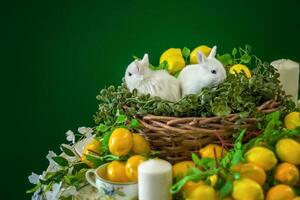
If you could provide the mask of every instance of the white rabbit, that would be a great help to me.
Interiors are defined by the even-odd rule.
[[[221,83],[226,79],[226,72],[222,63],[215,58],[217,46],[214,46],[211,51],[209,56],[207,57],[201,52],[197,50],[197,60],[198,64],[194,64],[188,65],[181,71],[178,78],[181,84],[181,88],[182,96],[185,96],[191,94],[196,94],[200,92],[204,87],[212,87],[216,86]]]
[[[150,96],[156,96],[169,101],[173,101],[173,102],[177,101],[181,98],[179,81],[174,77],[169,74],[166,70],[151,70],[149,67],[149,63],[148,54],[145,54],[142,60],[136,60],[129,64],[126,71],[125,76],[125,82],[128,88],[131,92],[135,89],[137,89],[138,93],[143,95],[150,94]]]

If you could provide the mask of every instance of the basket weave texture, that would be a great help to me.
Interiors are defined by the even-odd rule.
[[[199,152],[199,149],[211,143],[220,143],[220,138],[227,143],[231,143],[233,139],[232,135],[235,130],[243,128],[255,129],[257,120],[253,117],[243,118],[242,122],[239,113],[235,113],[227,116],[201,117],[184,117],[180,118],[176,117],[147,115],[140,119],[139,119],[142,129],[141,133],[148,141],[153,149],[160,151],[159,157],[160,157],[174,164],[178,162],[191,159],[191,154]],[[280,107],[279,103],[275,100],[270,100],[257,107],[258,112],[265,113],[270,113],[279,109]]]

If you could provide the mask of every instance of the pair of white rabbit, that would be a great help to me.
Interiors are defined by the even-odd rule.
[[[182,97],[191,94],[196,94],[200,92],[204,87],[211,87],[216,86],[224,81],[226,77],[226,72],[221,62],[215,58],[216,54],[217,47],[215,45],[211,51],[209,56],[207,57],[201,52],[197,50],[197,58],[198,64],[194,64],[188,65],[180,72],[178,79],[172,76],[165,70],[160,70],[154,71],[149,68],[149,61],[148,54],[145,54],[142,60],[136,60],[131,63],[127,68],[125,76],[125,80],[127,87],[131,91],[137,88],[138,94],[149,94],[152,96],[156,96],[166,100],[174,102],[178,101]]]

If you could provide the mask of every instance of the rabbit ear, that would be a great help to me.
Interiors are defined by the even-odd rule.
[[[144,74],[149,66],[149,61],[148,54],[144,54],[143,59],[141,60],[137,60],[136,59],[135,64],[137,68],[138,73],[140,74]]]
[[[149,64],[149,58],[147,53],[145,53],[142,60],[140,61],[142,66],[148,66]]]
[[[201,51],[197,51],[197,62],[200,63],[205,63],[207,58],[206,57]]]
[[[214,46],[211,51],[208,57],[209,58],[215,58],[217,49],[217,46]]]

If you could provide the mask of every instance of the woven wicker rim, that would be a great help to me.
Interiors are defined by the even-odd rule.
[[[232,135],[236,130],[246,128],[249,130],[256,128],[257,119],[253,117],[241,118],[239,113],[234,113],[226,116],[200,117],[181,117],[163,116],[147,115],[139,119],[142,128],[140,132],[148,141],[153,149],[161,152],[160,157],[174,163],[184,160],[190,160],[191,154],[199,151],[199,149],[208,144],[220,142],[220,139],[228,144],[232,144],[233,139]],[[257,107],[258,112],[266,114],[276,111],[280,109],[280,103],[273,99],[263,103],[263,104]]]

